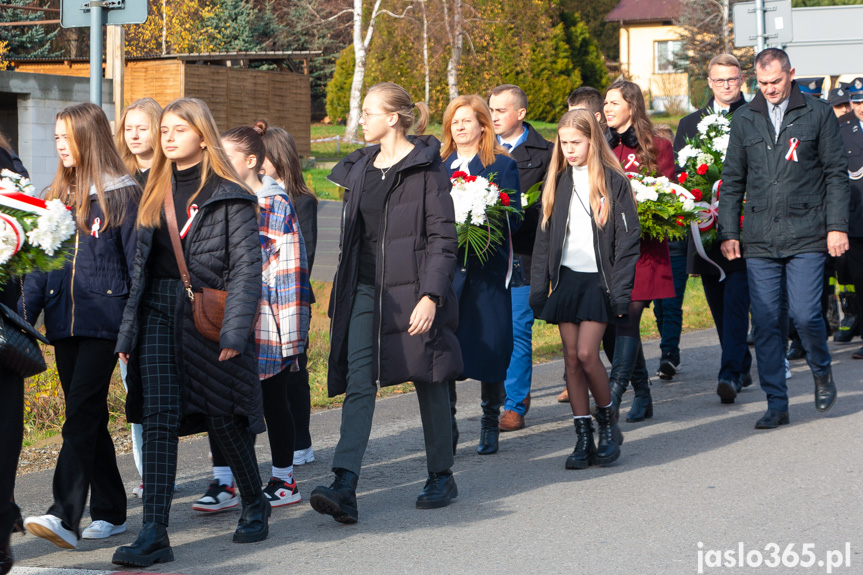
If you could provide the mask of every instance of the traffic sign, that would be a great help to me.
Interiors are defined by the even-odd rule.
[[[765,34],[764,43],[773,45],[790,43],[794,39],[793,29],[791,0],[764,0],[764,22]],[[733,6],[734,39],[736,47],[751,46],[756,46],[758,42],[758,35],[756,21],[756,2],[739,2]]]
[[[148,0],[61,0],[61,26],[65,28],[86,27],[91,26],[91,8],[97,7],[101,9],[101,15],[102,25],[113,25],[142,24],[148,19]]]

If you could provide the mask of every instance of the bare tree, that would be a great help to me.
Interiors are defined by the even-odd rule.
[[[447,67],[447,80],[450,100],[459,96],[458,79],[458,68],[460,64],[463,50],[463,27],[462,0],[442,0],[444,15],[445,28],[450,41],[451,52]],[[448,5],[452,2],[451,7]]]
[[[751,48],[735,48],[733,40],[733,24],[730,18],[731,7],[739,0],[681,0],[682,11],[677,24],[681,29],[682,48],[675,56],[675,63],[678,69],[687,71],[692,77],[705,78],[707,71],[707,64],[713,56],[723,53],[733,54],[740,59],[745,71],[751,67]]]

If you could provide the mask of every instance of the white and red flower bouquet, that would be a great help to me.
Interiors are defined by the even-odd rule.
[[[508,213],[520,213],[516,208],[510,206],[510,190],[502,190],[492,181],[495,174],[491,174],[488,179],[478,176],[473,176],[461,171],[455,171],[451,177],[452,187],[451,194],[455,210],[455,219],[459,248],[464,247],[464,262],[467,263],[468,256],[473,253],[482,265],[487,261],[496,246],[501,245],[509,234]]]
[[[685,237],[687,226],[698,219],[695,197],[687,190],[681,186],[671,182],[665,177],[654,177],[632,172],[627,172],[636,199],[642,238],[662,240],[667,236],[671,239],[681,239]]]

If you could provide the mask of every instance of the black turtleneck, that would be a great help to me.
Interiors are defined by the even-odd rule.
[[[151,252],[149,260],[150,277],[155,278],[169,278],[180,279],[180,274],[163,210],[161,225],[154,232]],[[177,170],[176,164],[172,164],[173,173],[172,182],[174,201],[178,224],[178,228],[181,232],[189,217],[188,207],[189,201],[198,189],[201,181],[201,163],[184,170]],[[205,186],[194,199],[193,204],[202,207],[209,200],[217,186],[216,178],[210,178]]]
[[[607,137],[611,148],[614,149],[617,145],[622,143],[625,146],[631,148],[638,148],[638,140],[635,132],[634,125],[630,125],[622,134],[613,128],[609,128],[610,138]]]

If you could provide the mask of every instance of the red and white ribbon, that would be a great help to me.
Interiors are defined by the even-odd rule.
[[[7,207],[11,209],[23,211],[40,215],[45,215],[50,212],[46,209],[46,202],[38,198],[17,192],[4,192],[0,194],[0,205]]]
[[[198,207],[196,204],[192,204],[189,208],[188,213],[189,218],[184,226],[180,232],[180,237],[184,238],[188,232],[195,217],[198,212]]]
[[[799,144],[799,139],[791,137],[789,141],[789,149],[785,156],[785,160],[789,161],[793,160],[794,162],[798,162],[797,148]]]
[[[698,255],[717,269],[720,275],[720,281],[725,280],[725,273],[723,269],[707,255],[702,242],[701,233],[708,231],[715,225],[718,218],[718,190],[721,180],[714,184],[712,192],[712,200],[709,204],[706,202],[696,202],[695,206],[703,209],[698,214],[698,221],[691,222],[691,229],[694,243]]]
[[[638,168],[640,165],[635,154],[629,154],[627,158],[628,162],[624,165],[624,169],[627,170],[633,167]]]
[[[12,255],[20,251],[24,243],[25,235],[23,228],[17,220],[17,219],[8,214],[0,213],[0,222],[11,229],[16,238],[16,245]]]
[[[101,219],[98,217],[96,217],[93,222],[91,226],[91,236],[92,236],[98,239],[99,237],[99,231],[101,227]]]

